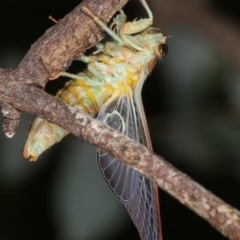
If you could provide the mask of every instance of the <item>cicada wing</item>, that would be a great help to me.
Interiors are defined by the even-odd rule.
[[[138,172],[121,163],[115,159],[109,154],[99,149],[97,152],[99,166],[104,177],[110,188],[118,198],[118,200],[124,204],[142,239],[145,240],[157,240],[161,239],[159,222],[158,217],[159,210],[158,209],[158,201],[156,201],[155,190],[152,182],[147,179]],[[120,132],[137,141],[147,141],[139,133],[144,132],[141,119],[133,99],[128,96],[122,96],[121,99],[117,99],[113,101],[99,113],[98,119],[106,123]]]

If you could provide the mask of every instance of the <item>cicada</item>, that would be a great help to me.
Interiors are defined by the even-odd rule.
[[[147,18],[131,21],[127,21],[125,13],[121,9],[118,15],[114,18],[110,27],[107,26],[87,8],[82,9],[85,13],[95,21],[105,32],[109,34],[112,40],[105,43],[97,45],[97,50],[92,54],[88,56],[84,55],[79,59],[87,64],[86,70],[77,74],[63,73],[61,74],[72,78],[65,86],[65,87],[57,93],[57,97],[61,99],[69,105],[79,109],[97,118],[113,128],[152,149],[149,133],[141,98],[141,91],[144,82],[156,64],[158,59],[163,58],[167,52],[166,38],[158,28],[152,27],[153,19],[153,15],[145,0],[140,0],[148,15]],[[157,240],[161,239],[160,217],[158,198],[158,190],[156,184],[147,179],[141,174],[116,160],[110,154],[99,149],[97,152],[97,158],[99,166],[104,178],[113,192],[121,203],[123,203],[136,227],[142,240]],[[34,161],[48,148],[59,141],[69,133],[66,130],[41,118],[36,118],[31,127],[24,149],[24,157]]]

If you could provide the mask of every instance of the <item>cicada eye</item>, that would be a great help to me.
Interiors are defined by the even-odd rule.
[[[160,56],[163,58],[167,55],[168,51],[168,47],[167,44],[161,44],[159,47]]]

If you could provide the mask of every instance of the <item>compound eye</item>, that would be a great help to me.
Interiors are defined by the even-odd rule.
[[[159,47],[159,51],[161,58],[163,58],[167,55],[168,51],[168,47],[167,44],[161,44]]]

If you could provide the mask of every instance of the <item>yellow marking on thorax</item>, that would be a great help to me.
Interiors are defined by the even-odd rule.
[[[110,100],[113,96],[114,95],[118,95],[119,97],[123,95],[127,95],[130,99],[132,96],[132,90],[138,82],[139,80],[138,75],[133,70],[132,72],[130,68],[128,71],[127,69],[126,79],[124,79],[120,81],[115,85],[110,84],[106,84],[104,87],[104,97],[105,101],[104,102],[108,100],[110,97]]]
[[[139,81],[139,76],[135,73],[137,72],[131,71],[129,68],[127,71],[127,75],[126,84],[132,88],[132,90]]]
[[[114,85],[114,86],[110,84],[106,84],[104,87],[104,103],[109,102],[107,101],[111,102],[114,98],[124,96],[122,95],[127,95],[130,99],[131,95],[131,91],[132,92],[131,88],[132,87],[127,84],[126,85],[126,81],[120,81],[118,84]]]
[[[111,97],[114,91],[114,89],[112,85],[110,84],[106,84],[104,87],[104,100],[105,98],[104,102]]]
[[[99,108],[92,92],[89,86],[84,82],[78,79],[75,79],[74,82],[79,86],[85,89],[86,92],[88,97],[92,103],[95,110],[97,113],[99,110]]]
[[[125,61],[126,60],[119,58],[114,59],[114,62],[117,63],[124,63]]]
[[[130,98],[132,97],[132,86],[125,81],[123,82],[119,82],[119,83],[116,88],[115,91],[116,89],[118,93],[119,91],[119,95],[127,95],[129,99]],[[127,80],[128,82],[128,79]]]
[[[71,106],[73,105],[72,102],[71,98],[68,96],[68,92],[76,98],[78,103],[80,104],[82,108],[85,113],[89,113],[89,111],[87,107],[85,105],[82,99],[76,91],[76,88],[75,90],[74,86],[69,85],[66,90],[62,91],[59,95],[61,99],[69,105]]]

